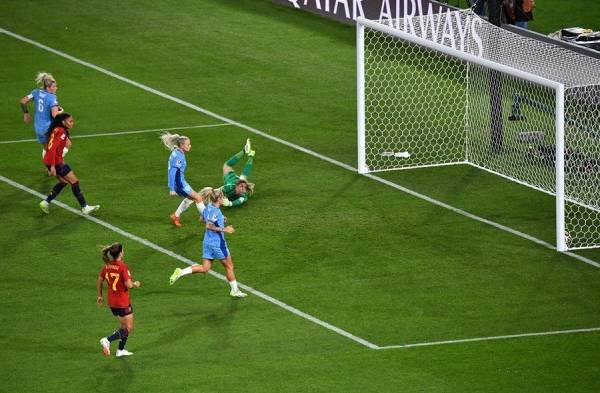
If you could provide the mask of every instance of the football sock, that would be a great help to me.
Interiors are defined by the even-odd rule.
[[[66,183],[62,183],[58,182],[53,188],[49,195],[47,196],[46,201],[49,203],[59,195],[59,194],[66,185]]]
[[[79,185],[79,182],[77,182],[71,185],[72,189],[72,191],[74,195],[78,201],[81,207],[82,208],[83,208],[88,205],[87,204],[83,195],[81,192]]]
[[[246,178],[247,178],[252,169],[254,156],[250,156],[247,161],[242,171],[242,176]]]
[[[120,350],[126,349],[125,348],[125,346],[127,341],[127,337],[123,338],[122,337],[119,343],[118,348]]]
[[[181,276],[187,275],[192,273],[192,267],[190,266],[191,267],[187,267],[181,270]]]
[[[189,208],[189,207],[193,202],[193,201],[186,198],[184,198],[177,209],[175,213],[175,216],[179,217],[183,212]]]
[[[203,202],[198,202],[200,203],[196,203],[196,206],[200,214],[201,215],[202,215],[205,208],[205,206]]]
[[[233,291],[237,291],[239,290],[238,285],[236,280],[232,280],[234,281],[229,281],[230,287],[231,285],[231,290]]]
[[[111,336],[107,337],[108,341],[110,342],[114,341],[118,339],[127,339],[128,335],[128,333],[127,329],[119,328],[121,329],[116,330]]]
[[[243,158],[244,154],[244,152],[242,149],[241,151],[237,153],[233,156],[227,161],[226,160],[226,165],[232,167]]]

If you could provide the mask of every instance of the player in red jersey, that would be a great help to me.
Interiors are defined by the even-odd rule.
[[[43,212],[49,213],[49,206],[52,200],[55,199],[66,185],[70,184],[74,195],[80,204],[82,213],[87,214],[99,209],[100,205],[88,205],[80,189],[78,180],[75,174],[68,165],[64,162],[63,155],[63,149],[71,147],[71,141],[69,137],[69,130],[74,126],[74,118],[69,114],[64,112],[57,115],[53,120],[48,130],[47,139],[46,151],[44,155],[44,161],[51,176],[56,176],[59,181],[48,195],[45,200],[41,201],[39,205]]]
[[[140,288],[140,281],[132,281],[128,266],[123,261],[123,246],[118,242],[102,248],[102,256],[105,265],[100,272],[97,281],[97,289],[98,293],[97,302],[100,306],[104,303],[103,292],[103,283],[107,280],[108,294],[107,304],[111,308],[112,312],[120,321],[120,327],[110,336],[101,338],[100,341],[105,357],[110,355],[110,342],[120,339],[119,345],[116,354],[117,357],[128,356],[134,354],[124,349],[126,342],[134,327],[134,317],[130,299],[129,290],[132,288]]]

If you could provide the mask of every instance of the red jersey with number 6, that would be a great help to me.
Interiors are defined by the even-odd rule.
[[[125,282],[131,278],[128,266],[122,260],[117,260],[109,263],[104,266],[99,275],[107,281],[108,285],[108,306],[114,308],[127,308],[131,304],[130,299],[129,291],[125,284]]]
[[[63,156],[63,151],[69,137],[67,131],[62,127],[55,127],[52,131],[49,137],[48,142],[46,146],[46,152],[43,160],[46,165],[56,165],[64,163]]]

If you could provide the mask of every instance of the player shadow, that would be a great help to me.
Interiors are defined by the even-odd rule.
[[[119,391],[128,392],[135,373],[130,363],[129,364],[130,359],[127,356],[122,358],[114,359],[111,358],[104,366],[100,368],[95,379],[96,381],[95,391],[100,392],[111,392],[115,391],[115,381],[118,381]]]

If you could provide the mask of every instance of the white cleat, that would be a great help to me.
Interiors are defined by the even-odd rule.
[[[237,291],[233,290],[230,293],[231,296],[235,298],[243,298],[249,296],[246,293],[242,292],[238,289]]]
[[[133,355],[133,353],[128,351],[125,349],[121,350],[117,350],[116,355],[116,357],[121,357]]]
[[[109,356],[110,354],[110,343],[106,337],[100,339],[100,345],[102,346],[103,352],[105,356]]]
[[[39,205],[41,209],[44,213],[49,214],[50,212],[49,208],[49,204],[46,200],[42,200]]]
[[[98,210],[100,207],[100,205],[87,205],[81,209],[82,213],[86,215],[88,215],[93,212]]]
[[[251,142],[249,138],[246,141],[244,148],[244,151],[246,155],[249,155],[251,151]]]

